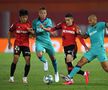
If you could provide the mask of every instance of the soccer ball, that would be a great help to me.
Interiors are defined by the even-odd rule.
[[[51,75],[46,75],[48,76],[44,76],[43,81],[44,83],[49,85],[49,84],[53,83],[53,76]]]

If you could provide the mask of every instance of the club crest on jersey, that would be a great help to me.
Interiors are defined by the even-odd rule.
[[[18,28],[21,28],[19,25]]]
[[[75,28],[72,28],[72,30],[75,30]]]
[[[47,22],[44,22],[43,25],[46,26],[47,24]]]
[[[63,26],[64,29],[66,29],[66,26]]]

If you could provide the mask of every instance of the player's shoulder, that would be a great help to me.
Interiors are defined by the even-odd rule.
[[[101,22],[97,22],[97,25],[102,25],[106,23],[103,21],[99,21]]]
[[[75,23],[74,22],[73,27],[78,28],[79,28],[81,27],[77,24]]]
[[[48,17],[45,19],[48,21],[52,21],[52,19]]]
[[[19,24],[19,21],[17,21],[11,24],[15,25]]]
[[[62,22],[58,23],[59,25],[63,26],[67,26],[65,22]]]
[[[11,28],[17,26],[18,23],[19,25],[19,22],[17,21],[15,22],[13,22],[10,27]]]
[[[32,21],[34,23],[38,21],[40,19],[37,18]]]

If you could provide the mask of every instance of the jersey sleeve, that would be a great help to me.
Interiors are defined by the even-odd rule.
[[[101,28],[97,30],[104,30],[106,27],[106,23],[104,22],[99,22],[98,24],[100,27]]]
[[[36,21],[35,19],[32,23],[32,26],[33,30],[36,30]]]
[[[16,30],[16,25],[14,24],[12,24],[9,29],[10,32],[12,32]]]
[[[48,19],[48,23],[46,24],[46,28],[54,26],[53,25],[52,20],[50,19]]]
[[[84,47],[87,47],[87,45],[86,45],[84,40],[81,35],[77,35],[77,36],[79,39],[81,43]]]
[[[85,35],[89,36],[89,25],[85,33]]]
[[[82,33],[80,27],[77,25],[75,25],[76,30],[75,33],[77,34],[81,34]]]
[[[38,20],[37,22],[37,19],[32,22],[32,27],[35,32],[36,33],[40,33],[45,31],[41,28],[40,29],[40,25],[41,24],[37,25]]]

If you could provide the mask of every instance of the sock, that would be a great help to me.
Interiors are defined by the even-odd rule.
[[[45,57],[42,55],[43,56],[39,57],[40,60],[45,63],[46,61]]]
[[[77,74],[84,75],[84,71],[81,70],[77,72]]]
[[[75,66],[71,72],[70,71],[69,77],[72,78],[73,78],[76,73],[77,75],[77,72],[82,68],[78,66]]]
[[[52,63],[55,73],[57,72],[57,61],[56,60],[52,60]]]
[[[16,64],[12,63],[11,66],[10,76],[14,76],[14,73],[16,68]]]
[[[30,69],[30,65],[27,65],[26,63],[25,67],[24,71],[25,69],[24,76],[25,77],[27,77],[28,74]]]
[[[66,63],[67,65],[68,74],[70,74],[70,73],[74,67],[73,66],[71,62],[68,62]]]

